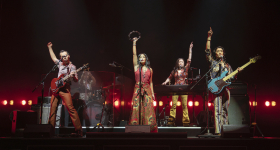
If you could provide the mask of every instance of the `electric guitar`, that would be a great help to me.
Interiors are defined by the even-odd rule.
[[[226,75],[228,72],[229,71],[224,71],[219,77],[212,79],[208,81],[208,89],[214,94],[218,94],[222,91],[224,87],[228,86],[232,83],[230,82],[225,82],[229,79],[234,76],[238,73],[238,69],[235,70],[235,71],[230,74],[226,76]],[[243,69],[252,63],[254,63],[259,59],[261,59],[261,56],[257,56],[255,57],[250,59],[250,61],[245,64],[241,67],[239,67]]]
[[[51,89],[53,93],[58,93],[59,89],[63,88],[66,84],[66,82],[64,82],[72,76],[69,74],[65,76],[63,73],[62,75],[61,75],[57,78],[52,79],[51,84]],[[89,67],[89,64],[88,63],[84,65],[75,71],[76,74],[78,72]]]

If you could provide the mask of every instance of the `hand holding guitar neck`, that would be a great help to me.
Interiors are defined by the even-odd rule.
[[[253,58],[248,62],[241,67],[240,67],[233,72],[226,76],[226,75],[228,72],[229,71],[224,71],[219,77],[209,80],[208,85],[208,89],[214,94],[219,94],[224,88],[225,87],[230,85],[231,83],[232,82],[227,82],[227,80],[228,80],[234,76],[240,71],[244,69],[246,67],[252,63],[254,63],[259,59],[261,59],[261,56],[257,56]]]

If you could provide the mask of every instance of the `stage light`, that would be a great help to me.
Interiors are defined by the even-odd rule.
[[[199,102],[197,101],[195,101],[194,105],[197,106],[199,106]]]
[[[181,102],[179,101],[177,101],[177,106],[181,106]]]
[[[10,100],[10,105],[13,105],[14,103],[14,101],[12,100]]]
[[[211,103],[209,101],[208,104],[209,108],[211,105]]]
[[[188,104],[189,106],[193,106],[193,102],[191,101],[189,101]]]
[[[6,101],[5,99],[3,102],[3,105],[7,105],[8,103],[7,99]]]
[[[163,106],[163,102],[161,101],[159,101],[159,106]]]
[[[21,103],[23,104],[21,105],[26,105],[26,101],[24,100],[23,99]]]
[[[253,106],[257,106],[257,102],[254,101],[253,104]]]
[[[172,101],[170,101],[170,106],[172,106]]]
[[[276,106],[276,102],[274,101],[272,101],[271,104],[271,106]]]
[[[268,101],[266,101],[265,104],[266,106],[270,106],[270,102]]]
[[[120,106],[119,105],[119,101],[117,100],[114,102],[116,107]]]
[[[32,100],[28,100],[28,105],[32,105]]]
[[[249,104],[251,107],[252,104],[249,100]]]
[[[154,107],[158,105],[157,104],[156,101],[153,101],[153,105]]]
[[[124,106],[124,101],[121,101],[121,106]]]

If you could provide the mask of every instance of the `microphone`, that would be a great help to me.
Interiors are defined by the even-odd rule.
[[[113,63],[109,63],[109,66],[114,67],[115,67],[117,66]]]
[[[219,57],[221,62],[222,60],[223,62],[223,56],[221,55]]]
[[[190,67],[190,69],[194,69],[197,70],[199,68]]]

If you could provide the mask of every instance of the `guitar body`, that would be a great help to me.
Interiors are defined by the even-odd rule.
[[[56,78],[52,79],[51,84],[51,89],[53,93],[58,93],[59,89],[63,88],[66,84],[66,82],[65,82],[62,80],[61,80],[64,76],[64,74],[63,74],[58,77],[60,78]]]
[[[51,82],[51,89],[53,93],[58,93],[60,89],[64,87],[66,84],[65,80],[66,82],[70,77],[71,79],[71,74],[65,75],[64,74],[60,75],[58,78],[54,78]],[[85,69],[89,67],[89,64],[88,63],[84,65],[75,71],[75,73],[76,73],[82,70],[83,69]]]
[[[239,72],[238,68],[236,71],[235,69],[235,71],[231,73],[227,76],[225,75],[229,72],[227,71],[223,72],[220,76],[211,80],[209,80],[208,85],[208,89],[214,94],[218,94],[222,91],[224,87],[228,86],[232,83],[230,82],[226,82],[227,80],[231,78]],[[250,59],[250,61],[245,64],[244,65],[239,68],[242,69],[243,69],[252,63],[254,63],[259,59],[261,59],[261,56],[257,56],[255,57]]]
[[[225,77],[228,72],[229,71],[226,71],[222,73],[219,77],[209,80],[208,85],[208,89],[214,94],[219,94],[224,88],[225,87],[230,85],[232,83],[230,82],[226,82],[222,79]]]

